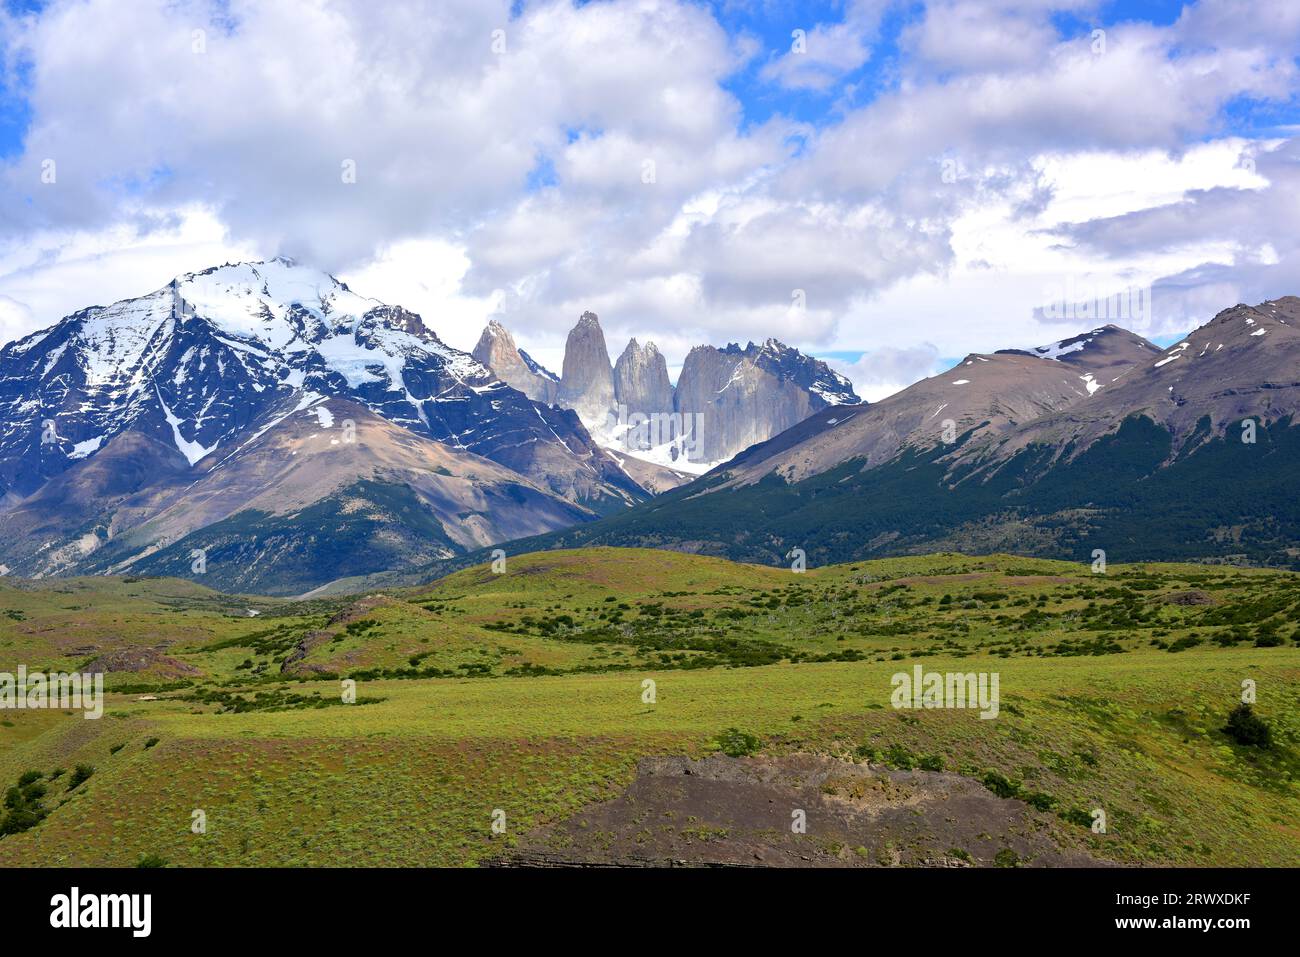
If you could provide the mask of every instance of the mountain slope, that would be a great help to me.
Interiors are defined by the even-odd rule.
[[[1252,307],[1240,304],[1217,314],[1212,320],[1166,350],[1145,357],[1145,362],[1085,403],[1081,403],[1002,440],[984,454],[997,462],[1031,445],[1053,444],[1077,454],[1104,436],[1115,432],[1124,419],[1136,415],[1148,417],[1172,434],[1172,454],[1189,444],[1202,443],[1251,417],[1259,423],[1274,422],[1295,414],[1300,403],[1300,297],[1286,297]],[[1201,424],[1208,417],[1208,429]]]
[[[814,416],[770,442],[746,450],[726,465],[735,484],[747,484],[773,472],[792,482],[826,471],[849,459],[862,459],[868,469],[892,459],[905,448],[923,449],[954,442],[958,435],[969,434],[970,440],[990,437],[1019,428],[1053,413],[1098,400],[1091,398],[1102,388],[1110,388],[1130,369],[1158,354],[1157,346],[1112,325],[1031,353],[1014,351],[968,356],[948,371],[923,380],[871,406],[842,406]],[[1113,380],[1111,385],[1099,385],[1099,377]]]
[[[353,402],[323,399],[275,418],[237,449],[210,464],[202,478],[159,501],[146,521],[123,528],[82,564],[87,571],[187,575],[196,549],[204,552],[203,582],[243,591],[293,595],[339,576],[367,573],[447,557],[507,539],[590,520],[594,516],[490,460],[460,452],[396,426]]]
[[[315,587],[334,577],[443,558],[508,538],[543,532],[625,508],[649,495],[585,430],[574,412],[533,402],[465,354],[446,346],[415,314],[361,297],[325,273],[279,260],[226,266],[184,276],[146,297],[80,311],[50,328],[0,350],[0,572],[36,576],[117,569],[187,573],[190,552],[221,546],[245,565],[237,576],[228,562],[220,585],[245,590]]]

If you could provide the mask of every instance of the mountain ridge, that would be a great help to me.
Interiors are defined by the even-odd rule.
[[[1300,298],[1285,297],[1256,305],[1230,307],[1165,350],[1117,327],[1102,327],[1040,349],[970,355],[952,368],[871,405],[825,409],[770,440],[753,446],[696,480],[621,515],[503,546],[512,552],[599,545],[660,547],[765,564],[785,563],[795,547],[816,563],[938,551],[1011,552],[1039,557],[1087,560],[1099,548],[1115,561],[1164,560],[1238,563],[1300,568],[1300,506],[1290,491],[1300,454]],[[428,575],[458,565],[448,563],[425,569]]]

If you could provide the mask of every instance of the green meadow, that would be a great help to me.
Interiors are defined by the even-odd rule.
[[[108,699],[100,721],[58,710],[0,710],[0,786],[6,793],[0,865],[223,866],[472,865],[506,851],[526,831],[620,794],[649,754],[709,754],[732,727],[758,739],[760,753],[818,752],[850,761],[957,772],[1034,804],[1045,828],[1073,829],[1097,857],[1129,865],[1300,865],[1300,575],[1273,570],[1174,564],[1113,565],[1101,576],[1085,565],[1001,556],[938,555],[870,561],[795,572],[657,550],[599,548],[512,556],[503,575],[475,567],[423,587],[307,602],[222,595],[182,580],[105,578],[0,584],[0,671],[77,670],[108,661]],[[926,671],[999,673],[1000,714],[982,721],[976,710],[893,708],[891,676],[920,664]],[[1245,687],[1255,691],[1254,714],[1268,730],[1267,746],[1224,731]],[[1106,833],[1093,833],[1087,822],[1098,807],[1106,813]],[[491,831],[497,809],[506,813],[505,834]],[[344,680],[355,682],[355,703],[344,702]]]

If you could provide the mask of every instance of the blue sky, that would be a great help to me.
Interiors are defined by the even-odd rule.
[[[632,0],[442,0],[433,16],[425,0],[246,3],[211,0],[0,0],[0,341],[40,327],[81,306],[139,294],[212,262],[289,255],[333,271],[367,294],[419,310],[448,342],[467,349],[490,317],[504,321],[538,360],[556,366],[565,333],[582,310],[597,310],[615,352],[629,336],[656,341],[675,366],[693,344],[776,337],[833,360],[867,393],[890,389],[970,353],[1043,344],[1080,332],[1072,322],[1045,319],[1045,301],[1098,299],[1129,289],[1151,290],[1151,308],[1125,322],[1155,342],[1169,342],[1229,304],[1300,292],[1300,240],[1291,234],[1297,209],[1300,7],[1291,0],[1097,3],[1086,0],[843,0],[836,2]],[[359,174],[344,184],[338,170],[350,161]]]

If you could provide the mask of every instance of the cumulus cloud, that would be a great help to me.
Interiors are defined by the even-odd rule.
[[[870,58],[872,45],[878,34],[881,18],[888,4],[882,0],[851,0],[842,21],[827,23],[817,23],[811,29],[797,25],[791,32],[791,48],[766,64],[762,71],[763,77],[786,87],[821,91],[827,89],[843,76],[859,68]]]
[[[1022,68],[1042,63],[1060,37],[1050,18],[1054,11],[1072,6],[1066,3],[1047,5],[1020,2],[1012,3],[982,0],[942,1],[928,5],[920,20],[903,29],[903,47],[912,55],[908,69],[910,74],[950,74],[959,72],[1004,71],[1009,67]]]
[[[529,351],[551,357],[578,313],[597,310],[615,352],[628,335],[655,339],[675,363],[693,342],[778,336],[808,348],[869,351],[939,348],[945,356],[1061,337],[1034,323],[1043,288],[1068,273],[1100,284],[1153,283],[1183,296],[1180,314],[1232,288],[1247,296],[1294,278],[1294,242],[1283,233],[1296,193],[1290,153],[1278,143],[1231,135],[1228,111],[1245,103],[1285,106],[1296,83],[1297,20],[1289,4],[1199,0],[1170,25],[1106,23],[1104,47],[1064,23],[1084,23],[1099,10],[1085,1],[936,0],[922,7],[871,1],[842,4],[839,17],[805,25],[806,52],[762,48],[753,36],[729,34],[708,6],[672,0],[445,1],[140,0],[128,16],[107,0],[59,3],[0,23],[0,64],[23,91],[32,119],[21,149],[0,162],[0,293],[29,308],[9,324],[46,323],[63,311],[156,288],[176,273],[227,259],[290,255],[320,264],[366,293],[420,310],[448,341],[466,348],[489,317],[504,319]],[[779,107],[754,123],[734,79],[744,70]],[[864,96],[855,78],[882,59],[877,89]],[[825,104],[813,118],[785,95]],[[1224,158],[1255,155],[1256,172]],[[901,26],[882,30],[886,10]]]
[[[859,396],[869,402],[878,401],[918,380],[938,373],[941,369],[939,348],[930,343],[924,343],[915,347],[903,348],[886,347],[865,353],[853,361],[831,359],[828,364],[849,378]]]
[[[1293,139],[1272,143],[1243,157],[1249,178],[1260,185],[1186,190],[1176,201],[1072,224],[1061,229],[1062,236],[1094,255],[1124,262],[1154,252],[1178,251],[1192,244],[1218,243],[1227,252],[1219,262],[1195,260],[1188,267],[1161,277],[1154,284],[1152,300],[1159,330],[1176,330],[1238,302],[1257,302],[1300,291],[1300,241],[1291,225],[1300,213],[1300,141]]]
[[[132,214],[131,197],[162,204],[203,201],[238,235],[253,238],[270,252],[304,256],[333,269],[373,253],[376,245],[433,231],[472,227],[487,213],[518,197],[540,156],[562,145],[567,128],[614,129],[595,161],[567,171],[593,191],[614,198],[621,181],[635,182],[641,158],[669,145],[679,155],[712,145],[734,120],[735,103],[717,85],[732,63],[728,39],[707,14],[686,4],[643,2],[575,9],[558,1],[532,7],[513,20],[506,0],[453,0],[439,4],[337,0],[333,2],[221,3],[190,0],[133,4],[130,17],[114,2],[63,3],[27,20],[10,45],[31,65],[30,100],[34,117],[23,155],[5,170],[3,216],[8,232],[54,226],[93,228]],[[618,140],[629,154],[624,168],[610,145]],[[56,182],[42,181],[52,161]]]
[[[30,309],[24,304],[6,296],[0,295],[0,342],[6,342],[20,337],[30,330],[32,320]]]

